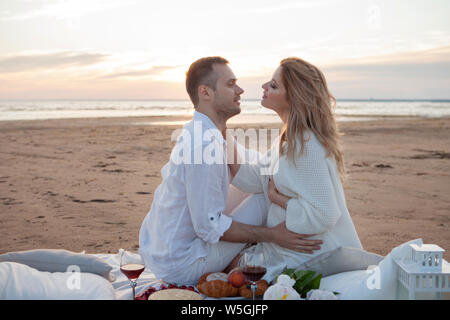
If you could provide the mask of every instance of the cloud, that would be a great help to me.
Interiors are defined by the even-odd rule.
[[[390,77],[406,77],[441,78],[450,79],[450,46],[443,47],[420,51],[389,55],[377,57],[370,57],[353,60],[324,67],[324,71],[344,75],[353,75],[357,78]]]
[[[133,99],[137,100],[142,99],[189,99],[184,87],[184,83],[178,83],[145,79],[140,79],[140,81],[97,81],[90,79],[83,81],[79,81],[75,79],[63,79],[45,78],[40,81],[36,81],[32,79],[3,79],[0,74],[0,95],[1,99],[93,99],[106,99],[110,100],[117,99]]]
[[[329,83],[330,88],[338,98],[362,98],[366,97],[381,98],[421,98],[448,99],[448,89],[450,85],[450,46],[427,50],[377,57],[369,57],[362,59],[356,59],[321,67]]]
[[[361,58],[348,59],[326,64],[312,62],[324,73],[331,91],[337,98],[397,98],[401,99],[410,98],[420,98],[449,99],[448,90],[450,86],[450,46],[444,46],[433,49]],[[265,72],[266,76],[260,75],[240,77],[238,83],[245,90],[244,98],[249,99],[260,98],[262,94],[261,85],[270,79],[276,65],[271,72]]]
[[[154,75],[158,75],[168,70],[174,69],[180,67],[178,66],[154,66],[146,69],[136,70],[130,70],[112,73],[101,77],[102,78],[113,78],[132,77],[142,77]]]
[[[307,2],[303,1],[304,2],[294,2],[281,4],[270,6],[257,7],[248,11],[248,12],[257,13],[272,13],[276,12],[292,10],[304,8],[319,7],[324,6],[330,2],[328,1],[311,1]]]
[[[96,12],[102,12],[111,9],[126,6],[135,5],[136,1],[125,1],[99,0],[95,1],[87,0],[67,0],[65,1],[51,1],[53,2],[45,1],[28,1],[28,3],[34,7],[33,9],[23,12],[12,13],[8,11],[1,12],[0,17],[0,21],[22,21],[40,18],[55,18],[62,19],[79,17]]]
[[[70,52],[64,52],[45,53],[23,54],[1,58],[0,59],[0,73],[7,73],[24,72],[41,69],[58,69],[76,66],[84,66],[96,64],[103,61],[109,55],[100,53]]]

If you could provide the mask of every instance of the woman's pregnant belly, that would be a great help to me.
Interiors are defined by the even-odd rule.
[[[282,247],[272,243],[272,248],[278,251],[278,253],[282,255],[288,268],[293,268],[298,265],[308,260],[325,252],[330,251],[336,249],[339,245],[331,232],[327,230],[327,232],[322,233],[306,238],[310,240],[322,240],[323,242],[320,249],[315,251],[311,254],[303,253],[296,251],[287,249]],[[267,221],[267,227],[272,227],[286,220],[286,210],[277,205],[271,204],[268,214]]]
[[[270,206],[268,213],[267,220],[267,224],[266,222],[267,227],[273,227],[284,221],[286,221],[286,210],[277,205],[272,203]]]

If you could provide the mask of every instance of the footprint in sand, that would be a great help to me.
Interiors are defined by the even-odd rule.
[[[450,153],[442,151],[428,150],[418,149],[414,149],[414,151],[418,151],[423,153],[421,154],[419,154],[409,157],[409,159],[450,159]]]
[[[374,167],[381,168],[393,168],[391,165],[387,164],[378,164]]]
[[[4,198],[0,198],[0,201],[2,201],[2,204],[5,205],[10,205],[23,204],[23,202],[19,202],[15,200],[17,199],[6,197]]]
[[[103,168],[109,166],[117,165],[118,164],[114,162],[112,163],[108,163],[100,162],[98,163],[92,167],[96,167]]]
[[[82,200],[73,198],[72,201],[78,203],[87,203],[91,202],[98,203],[112,203],[117,201],[115,200],[99,199],[86,200]]]

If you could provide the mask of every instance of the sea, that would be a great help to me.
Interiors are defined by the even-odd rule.
[[[56,119],[114,117],[172,116],[187,116],[192,115],[193,111],[192,103],[188,100],[0,100],[0,121]],[[450,117],[450,100],[348,100],[337,100],[335,112],[338,121],[360,121],[402,117],[407,118],[415,117],[428,118],[437,118]],[[241,118],[246,122],[258,122],[264,119],[268,121],[280,121],[274,111],[265,108],[260,105],[260,100],[241,100]]]

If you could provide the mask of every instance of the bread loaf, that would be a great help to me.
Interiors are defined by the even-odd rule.
[[[216,298],[225,297],[232,297],[237,295],[239,291],[239,288],[236,288],[226,281],[221,280],[217,280],[207,281],[206,278],[212,273],[207,273],[198,280],[197,289],[203,294],[207,296]]]

